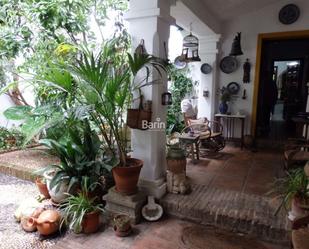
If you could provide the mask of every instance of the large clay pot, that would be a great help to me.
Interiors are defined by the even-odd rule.
[[[66,180],[60,183],[59,189],[57,191],[57,186],[54,186],[51,190],[50,185],[50,183],[55,173],[55,171],[51,170],[44,173],[44,177],[45,177],[48,190],[49,194],[51,198],[54,203],[60,203],[64,201],[67,197],[68,187],[68,181]]]
[[[41,178],[37,178],[35,182],[37,186],[40,193],[47,199],[51,198],[50,197],[49,190],[48,192],[47,184],[42,182]]]
[[[141,169],[143,165],[143,161],[138,159],[131,158],[127,158],[127,166],[122,166],[124,167],[117,166],[112,169],[112,173],[114,178],[116,187],[116,191],[122,194],[129,195],[135,194],[137,191],[137,185]]]
[[[176,174],[182,173],[186,171],[186,159],[185,154],[183,149],[179,148],[172,148],[172,147],[168,149],[167,156],[166,161],[167,159],[167,169],[172,172]]]
[[[61,217],[58,211],[54,210],[45,210],[40,214],[38,218],[30,217],[28,221],[30,227],[31,226],[35,225],[36,226],[38,231],[40,234],[45,236],[53,234],[59,230],[60,223],[60,219]]]
[[[82,231],[87,234],[97,232],[100,226],[100,211],[95,211],[90,213],[85,214],[85,215],[82,222]]]

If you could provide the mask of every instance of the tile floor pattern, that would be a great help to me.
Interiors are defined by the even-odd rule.
[[[282,176],[284,172],[283,167],[283,152],[275,150],[259,151],[255,153],[247,150],[240,150],[238,147],[226,146],[226,148],[215,157],[205,158],[201,158],[196,165],[189,160],[188,159],[187,171],[187,175],[191,182],[195,184],[202,185],[215,188],[238,191],[243,193],[264,196],[270,189],[274,178]]]

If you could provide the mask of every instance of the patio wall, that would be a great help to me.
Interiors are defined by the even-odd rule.
[[[288,25],[281,24],[278,19],[278,14],[281,8],[286,4],[291,3],[289,0],[285,0],[278,3],[272,4],[253,12],[235,18],[222,24],[222,31],[221,42],[219,52],[219,60],[230,53],[232,41],[237,32],[242,32],[242,40],[241,42],[244,55],[237,57],[240,64],[238,70],[231,74],[225,74],[218,69],[218,79],[217,83],[220,87],[234,81],[240,83],[241,87],[241,91],[239,94],[240,98],[238,98],[236,102],[230,104],[232,113],[236,113],[237,111],[242,110],[247,114],[246,127],[246,133],[249,134],[251,125],[251,116],[253,100],[253,91],[254,83],[257,40],[258,33],[266,33],[287,31],[304,30],[309,29],[309,0],[297,0],[291,1],[299,6],[301,13],[300,17],[295,23]],[[248,84],[242,84],[243,70],[242,65],[245,61],[248,57],[252,65],[251,76],[251,82]],[[243,89],[247,89],[247,99],[245,100],[241,99]],[[218,100],[215,102],[217,103],[215,113],[218,109]]]

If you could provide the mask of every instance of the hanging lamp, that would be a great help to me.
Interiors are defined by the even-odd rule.
[[[183,46],[181,58],[181,61],[184,61],[188,63],[190,62],[194,62],[201,61],[198,51],[199,45],[199,41],[197,37],[192,34],[192,23],[190,23],[190,34],[184,37],[183,40]]]

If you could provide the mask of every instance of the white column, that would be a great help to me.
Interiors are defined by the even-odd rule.
[[[130,0],[130,10],[125,17],[129,23],[133,49],[137,47],[141,39],[144,39],[147,52],[161,58],[166,58],[164,42],[167,50],[170,29],[170,25],[175,23],[175,19],[170,16],[170,5],[172,1],[160,0]],[[165,130],[149,130],[144,131],[138,130],[132,130],[132,141],[133,157],[144,161],[144,165],[141,172],[139,187],[142,191],[149,195],[153,195],[157,198],[161,198],[166,192],[165,174],[166,170],[165,148],[166,142]],[[152,121],[159,120],[166,123],[166,106],[161,105],[161,94],[167,90],[167,78],[164,76],[161,83],[146,87],[142,89],[145,100],[152,100]],[[155,78],[160,76],[156,75]]]
[[[217,86],[219,84],[216,84],[217,56],[218,51],[217,46],[218,40],[219,42],[220,35],[214,34],[215,35],[210,35],[202,37],[199,37],[199,53],[201,60],[197,73],[200,75],[200,79],[198,105],[198,117],[206,117],[212,121],[216,112],[216,105],[215,105]],[[212,67],[212,71],[208,74],[203,74],[200,70],[200,66],[204,63],[209,63]],[[209,97],[204,97],[202,92],[207,90],[209,91]]]

